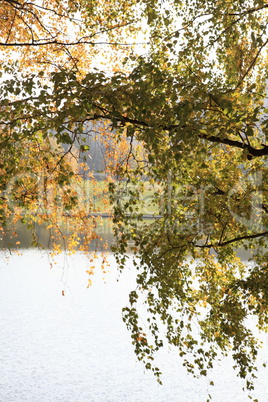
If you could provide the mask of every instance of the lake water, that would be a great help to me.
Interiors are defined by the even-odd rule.
[[[175,349],[166,349],[158,356],[158,364],[163,372],[163,383],[161,387],[150,372],[145,372],[141,363],[137,362],[131,345],[130,336],[121,319],[121,309],[127,304],[129,291],[133,288],[135,279],[133,269],[126,270],[118,282],[118,273],[112,258],[110,272],[102,279],[104,275],[97,271],[93,278],[93,286],[86,288],[88,276],[84,273],[89,266],[84,256],[77,254],[67,258],[59,257],[58,264],[51,269],[47,253],[28,250],[21,256],[11,254],[6,262],[7,253],[1,253],[0,278],[0,402],[141,402],[199,402],[206,401],[209,392],[213,401],[248,401],[247,393],[240,390],[243,384],[232,370],[230,361],[225,360],[220,364],[206,377],[195,379],[188,375],[181,365]],[[256,390],[253,395],[262,402],[268,401],[267,369],[262,369],[256,382]],[[268,361],[267,337],[266,344],[260,357],[260,364]],[[208,385],[212,379],[215,383],[214,387]]]

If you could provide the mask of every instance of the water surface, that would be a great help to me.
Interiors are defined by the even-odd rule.
[[[47,253],[38,251],[26,250],[22,256],[13,255],[6,261],[7,253],[1,253],[0,278],[0,398],[1,402],[145,402],[199,402],[206,401],[209,392],[213,401],[248,401],[247,394],[241,391],[243,382],[237,379],[229,360],[223,360],[207,378],[195,379],[186,373],[174,349],[167,349],[159,355],[158,364],[163,371],[163,386],[158,385],[152,374],[144,371],[142,363],[136,361],[131,343],[130,336],[121,320],[121,308],[127,304],[129,290],[133,289],[135,276],[132,269],[127,270],[118,282],[118,275],[114,261],[110,258],[111,264],[110,273],[105,276],[98,271],[93,279],[93,285],[87,290],[87,271],[88,263],[82,255],[77,254],[67,258],[59,257],[57,265],[51,269]],[[267,369],[263,369],[256,383],[255,397],[264,402],[268,400]],[[266,345],[260,357],[260,364],[267,361],[267,336]],[[213,379],[215,387],[208,385]]]

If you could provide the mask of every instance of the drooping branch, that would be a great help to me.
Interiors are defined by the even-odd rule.
[[[190,242],[194,247],[201,248],[214,248],[221,247],[237,242],[244,240],[248,240],[262,237],[266,237],[268,235],[268,231],[265,231],[260,233],[249,235],[239,236],[235,238],[227,240],[222,242],[220,240],[218,243],[198,244],[193,243],[195,242]]]
[[[250,159],[255,156],[255,157],[259,157],[268,155],[268,145],[263,144],[263,148],[256,148],[252,147],[249,143],[245,143],[227,138],[223,138],[215,136],[211,136],[204,134],[199,133],[198,137],[214,143],[223,144],[233,147],[248,151],[248,159]],[[114,114],[110,111],[95,104],[94,106],[99,109],[104,113],[103,115],[95,114],[94,115],[93,119],[105,119],[116,120],[124,125],[128,123],[144,128],[151,128],[149,123],[141,120],[129,118],[127,116],[123,116],[118,113]],[[173,125],[167,127],[165,126],[159,127],[164,130],[169,130],[173,129],[178,126]]]
[[[255,148],[246,143],[243,143],[239,141],[228,139],[230,138],[222,138],[215,136],[211,136],[203,134],[198,134],[199,139],[200,138],[205,139],[211,142],[215,142],[216,143],[229,145],[229,146],[238,148],[246,150],[248,150],[248,157],[250,158],[253,156],[259,157],[263,156],[268,155],[268,145],[263,145],[263,147],[261,148]]]

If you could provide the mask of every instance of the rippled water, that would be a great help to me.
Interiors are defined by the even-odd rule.
[[[159,365],[163,371],[164,386],[159,386],[151,373],[144,372],[142,364],[136,361],[129,334],[121,320],[121,309],[128,301],[128,292],[134,284],[134,276],[131,270],[125,272],[118,283],[115,265],[111,258],[111,272],[106,277],[106,284],[102,279],[103,274],[97,273],[94,278],[92,287],[87,290],[86,259],[79,255],[69,257],[64,263],[61,259],[55,268],[50,269],[47,254],[28,250],[21,256],[11,255],[8,265],[2,253],[0,271],[0,402],[7,402],[59,402],[135,402],[173,402],[180,401],[185,402],[206,401],[209,392],[213,401],[248,401],[247,394],[241,391],[242,382],[236,378],[229,361],[222,362],[207,378],[194,379],[179,365],[180,361],[175,350],[164,350],[159,357]],[[268,401],[267,372],[263,369],[256,384],[255,396],[261,401]],[[267,343],[260,360],[267,362]],[[212,379],[215,383],[214,387],[208,386]],[[61,296],[64,289],[65,297]]]

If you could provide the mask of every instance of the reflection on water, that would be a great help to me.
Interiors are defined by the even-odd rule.
[[[12,230],[8,231],[5,236],[3,233],[0,238],[0,249],[12,248],[19,249],[27,249],[32,247],[33,237],[32,233],[33,233],[32,229],[28,229],[26,225],[18,221],[15,230],[17,235],[13,237]],[[90,250],[94,251],[95,250],[102,251],[103,247],[103,244],[108,245],[108,250],[114,241],[113,229],[111,219],[109,218],[103,218],[98,224],[96,231],[97,235],[101,238],[101,241],[97,240],[92,240],[90,247]],[[47,230],[45,225],[36,225],[34,230],[38,240],[42,244],[43,248],[47,249],[51,249],[51,236],[53,233],[53,229]],[[237,250],[237,254],[243,261],[247,261],[251,255],[251,251],[240,248]],[[69,234],[68,224],[66,224],[61,227],[62,234],[67,235]],[[60,245],[64,248],[63,240]],[[60,237],[59,242],[60,244]]]
[[[237,379],[228,360],[223,361],[207,378],[195,379],[185,373],[175,349],[167,349],[160,354],[158,364],[163,370],[163,387],[157,384],[151,373],[145,373],[142,364],[136,361],[132,348],[130,337],[121,319],[121,308],[127,304],[128,294],[135,282],[135,273],[131,267],[119,278],[112,256],[110,271],[103,281],[101,272],[97,271],[91,288],[87,289],[86,258],[78,254],[71,257],[58,257],[56,265],[51,270],[47,254],[36,251],[28,250],[21,256],[12,255],[6,264],[6,254],[1,253],[0,280],[0,316],[1,320],[0,343],[1,347],[0,362],[0,400],[4,402],[88,402],[163,402],[195,402],[206,401],[209,391],[213,401],[248,401],[246,394],[241,391],[242,382]],[[267,373],[262,372],[257,382],[256,395],[260,401],[268,401],[268,390],[266,386]],[[262,362],[267,361],[267,344],[261,357]],[[213,379],[215,387],[208,385]]]
[[[53,234],[53,229],[47,230],[45,225],[41,225],[35,224],[34,230],[27,228],[27,225],[22,223],[18,221],[14,230],[12,228],[5,233],[1,235],[0,242],[0,249],[11,248],[26,249],[32,247],[33,237],[33,231],[37,240],[46,249],[51,248],[51,237]],[[106,243],[111,246],[114,238],[110,219],[104,218],[98,224],[96,231],[97,235],[101,238],[101,241],[97,240],[92,240],[91,245],[91,250],[101,249],[102,244]],[[70,234],[70,230],[67,225],[62,224],[61,231],[64,236]],[[63,242],[59,237],[59,242],[63,247]],[[14,231],[16,235],[13,234]]]

